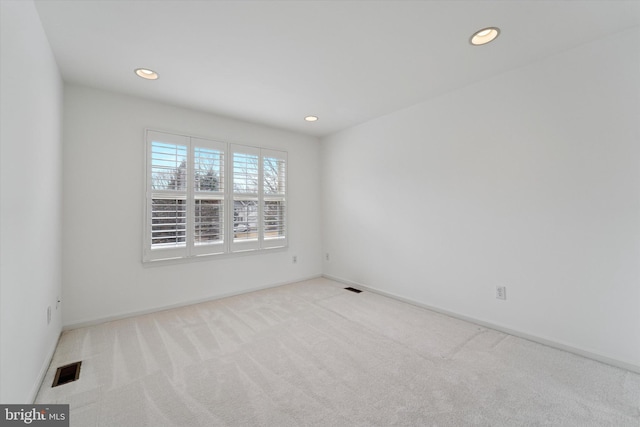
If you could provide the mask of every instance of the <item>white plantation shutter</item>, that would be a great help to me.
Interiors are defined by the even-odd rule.
[[[225,144],[198,138],[191,138],[191,142],[193,154],[193,163],[192,183],[194,207],[193,228],[193,234],[194,245],[190,252],[194,255],[221,253],[225,252],[225,194],[224,179],[225,157]]]
[[[154,131],[147,131],[147,204],[145,224],[146,229],[143,258],[146,261],[181,258],[225,252],[224,225],[224,166],[225,143]]]
[[[287,245],[287,156],[285,152],[213,141],[205,139],[148,130],[146,134],[147,146],[147,161],[145,227],[143,261],[152,261],[182,258],[283,247]]]
[[[263,225],[264,235],[262,248],[282,247],[287,245],[287,183],[286,179],[287,175],[287,154],[283,152],[261,149],[262,159],[263,190],[262,199]]]
[[[232,162],[231,169],[233,210],[232,214],[233,226],[233,239],[231,243],[231,251],[236,252],[260,249],[261,236],[259,192],[260,186],[260,149],[252,147],[242,146],[233,144],[231,148]]]
[[[146,224],[147,236],[145,243],[145,259],[164,258],[179,258],[187,255],[187,198],[188,154],[189,138],[182,136],[166,134],[155,132],[147,132],[148,163],[147,188],[147,211]]]
[[[232,187],[234,233],[230,249],[234,252],[281,247],[287,245],[287,156],[285,152],[238,145],[233,144],[230,150],[233,158],[231,175],[233,180]]]

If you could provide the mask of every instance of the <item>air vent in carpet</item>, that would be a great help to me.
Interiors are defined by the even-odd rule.
[[[358,289],[356,289],[352,287],[347,287],[343,289],[356,293],[361,293],[362,291]]]
[[[75,381],[79,378],[80,373],[81,361],[60,367],[57,369],[56,373],[52,387],[54,387]]]

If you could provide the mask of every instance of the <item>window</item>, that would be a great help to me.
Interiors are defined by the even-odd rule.
[[[232,171],[232,188],[234,233],[231,245],[232,251],[241,251],[286,246],[286,153],[252,147],[234,145],[230,146],[233,160]]]
[[[147,173],[145,235],[143,261],[150,261],[259,250],[287,246],[286,171],[287,157],[285,152],[257,148],[147,130]]]

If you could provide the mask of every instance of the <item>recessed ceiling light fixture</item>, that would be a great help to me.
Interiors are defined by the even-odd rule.
[[[159,78],[158,74],[152,70],[143,68],[137,68],[139,69],[135,69],[135,74],[142,78],[149,80],[155,80]]]
[[[307,116],[306,115],[305,120],[309,122],[314,122],[318,120],[318,117],[316,116]]]
[[[477,31],[472,35],[470,39],[470,43],[477,46],[486,44],[492,41],[497,38],[500,33],[499,28],[495,27],[488,27]]]

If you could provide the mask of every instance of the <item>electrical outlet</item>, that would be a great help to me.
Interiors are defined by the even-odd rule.
[[[61,298],[59,297],[57,297],[56,305],[56,309],[57,311],[61,302]]]
[[[496,297],[497,299],[506,300],[506,287],[502,286],[497,286],[496,289]]]
[[[293,264],[297,263],[297,255],[294,255],[292,258],[292,263],[295,263]]]
[[[330,261],[330,254],[327,252],[325,255],[325,259],[326,261]]]
[[[51,321],[51,306],[48,306],[47,311],[47,325],[49,325]]]

